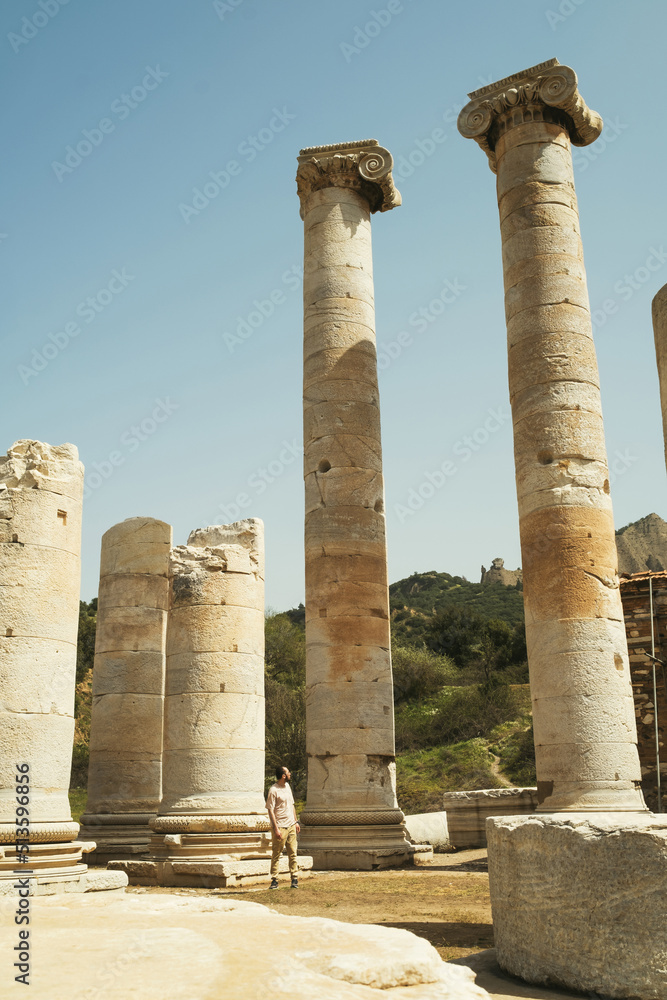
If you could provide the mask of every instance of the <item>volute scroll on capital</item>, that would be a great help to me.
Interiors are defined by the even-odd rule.
[[[461,111],[458,118],[458,130],[464,137],[474,139],[487,154],[492,171],[496,171],[495,145],[499,137],[513,127],[528,122],[552,122],[560,125],[566,130],[573,145],[582,146],[590,144],[600,135],[603,125],[601,117],[587,106],[579,92],[576,73],[570,67],[561,65],[557,59],[552,59],[470,93],[471,100]]]
[[[344,187],[357,191],[368,200],[371,213],[387,211],[401,205],[401,196],[394,184],[392,174],[393,158],[390,152],[372,139],[348,143],[306,148],[299,151],[297,175],[297,191],[301,204],[301,215],[303,219],[305,202],[311,193],[330,187]]]

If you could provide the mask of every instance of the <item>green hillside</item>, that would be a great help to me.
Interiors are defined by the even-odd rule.
[[[524,632],[523,596],[521,587],[507,587],[500,583],[473,584],[463,578],[435,571],[414,574],[389,586],[399,804],[408,812],[439,811],[444,791],[534,784],[534,756]],[[301,606],[267,618],[267,764],[283,755],[293,774],[297,792],[304,797],[306,772],[304,691],[305,683],[305,608]]]
[[[465,608],[487,620],[500,619],[512,627],[523,626],[524,620],[522,585],[507,587],[500,583],[486,584],[474,584],[458,576],[433,571],[425,573],[413,573],[410,577],[389,585],[393,640],[398,643],[419,646],[424,644],[429,620],[436,614],[448,608]]]
[[[442,791],[534,783],[534,763],[523,622],[522,590],[497,583],[482,586],[444,572],[416,573],[390,586],[398,793],[401,806],[410,813],[441,809]],[[301,605],[285,612],[266,614],[266,755],[267,785],[277,762],[289,765],[297,799],[306,799],[305,657],[305,608]],[[77,813],[84,808],[90,720],[92,670],[97,602],[81,603],[76,700],[76,726],[72,782]]]

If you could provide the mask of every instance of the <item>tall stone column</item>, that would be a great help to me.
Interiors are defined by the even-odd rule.
[[[11,892],[17,868],[32,876],[30,893],[54,893],[57,883],[68,882],[67,892],[93,888],[81,855],[95,845],[77,842],[78,824],[73,822],[68,797],[74,729],[74,704],[80,577],[80,552],[83,469],[74,445],[51,446],[34,440],[19,440],[0,459],[0,689],[3,695],[0,710],[0,894]],[[28,863],[21,863],[15,844],[26,840],[17,834],[17,820],[20,827],[29,831]],[[123,886],[125,879],[117,877],[101,887]],[[24,793],[17,798],[17,778]]]
[[[483,146],[496,173],[502,242],[510,380],[528,654],[533,707],[539,810],[643,810],[634,711],[618,577],[614,530],[595,351],[593,341],[570,146],[590,144],[602,130],[601,118],[584,105],[573,70],[552,60],[474,92],[459,118],[459,130]]]
[[[168,571],[172,539],[172,526],[153,518],[133,517],[111,527],[102,538],[90,743],[87,811],[82,817],[82,834],[95,839],[97,847],[90,860],[99,863],[147,852],[150,833],[149,822],[156,817],[161,798],[162,744],[166,626],[169,590]]]
[[[652,314],[659,381],[666,463],[667,461],[667,284],[658,291],[652,302]]]
[[[487,819],[490,885],[497,956],[503,969],[531,981],[620,997],[665,996],[664,935],[656,892],[664,877],[667,824],[647,812],[641,795],[633,701],[621,601],[596,359],[592,336],[570,146],[591,143],[602,130],[602,120],[583,103],[574,71],[551,60],[474,92],[459,117],[459,131],[481,144],[496,174],[502,240],[510,382],[528,651],[535,737],[539,806],[535,815]]]
[[[313,856],[316,868],[369,868],[405,861],[409,851],[396,798],[394,728],[386,558],[385,524],[376,351],[370,215],[401,204],[391,176],[392,156],[371,140],[302,150],[298,160],[297,184],[305,230],[304,271],[304,434],[306,597],[306,702],[308,770],[307,801],[301,820],[300,848]]]

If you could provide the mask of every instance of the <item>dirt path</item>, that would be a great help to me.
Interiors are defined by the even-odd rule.
[[[301,879],[299,890],[292,890],[286,881],[276,891],[260,886],[224,890],[186,889],[128,888],[129,892],[170,892],[178,894],[207,894],[241,897],[266,905],[279,912],[292,915],[326,917],[354,923],[372,923],[407,929],[429,940],[445,960],[461,957],[493,946],[493,938],[485,851],[477,850],[436,856],[432,863],[419,867],[377,872],[325,872]]]
[[[489,753],[492,759],[490,767],[492,773],[499,781],[503,787],[514,787],[510,781],[503,775],[500,769],[500,764],[501,758],[495,755],[489,749]]]

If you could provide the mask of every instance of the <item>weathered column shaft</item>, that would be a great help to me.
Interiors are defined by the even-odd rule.
[[[511,397],[527,635],[540,810],[643,810],[632,694],[618,578],[615,541],[597,371],[569,143],[581,145],[594,141],[603,123],[581,100],[573,71],[554,60],[475,92],[459,117],[459,131],[483,145],[496,172],[502,241]]]
[[[401,203],[391,181],[391,155],[372,142],[302,150],[297,177],[305,229],[304,276],[304,434],[307,680],[306,685],[308,774],[307,804],[301,819],[303,848],[315,856],[315,864],[327,863],[320,850],[404,849],[405,843],[395,791],[395,758],[384,505],[376,351],[370,215]]]
[[[129,856],[147,850],[151,821],[158,812],[161,796],[162,744],[166,624],[169,590],[168,569],[172,540],[172,526],[151,518],[133,517],[112,527],[102,537],[91,726],[87,809],[81,820],[84,831],[97,841],[96,858]]]
[[[667,285],[664,285],[655,296],[652,303],[652,313],[657,364],[659,380],[664,442],[666,463],[667,463]]]
[[[30,836],[29,865],[22,866],[42,876],[58,875],[78,877],[87,866],[80,864],[82,843],[75,844],[79,827],[72,819],[68,796],[74,729],[74,704],[80,573],[80,550],[83,471],[76,448],[71,443],[55,447],[36,441],[20,440],[0,460],[0,687],[3,696],[0,711],[0,841],[3,845],[0,878],[13,878],[12,870],[18,867],[16,845],[17,796],[16,791],[17,765],[28,765],[25,781],[29,788],[26,805]]]
[[[228,821],[235,827],[267,829],[264,793],[264,692],[263,685],[264,619],[263,526],[258,519],[251,519],[231,525],[197,530],[191,534],[187,545],[173,549],[170,564],[171,599],[167,632],[167,669],[163,771],[163,798],[155,830],[201,829],[197,816],[205,817],[205,829],[225,831]]]

